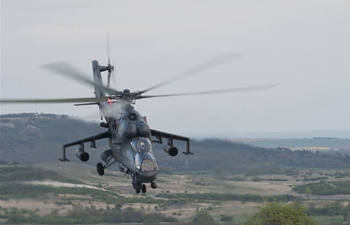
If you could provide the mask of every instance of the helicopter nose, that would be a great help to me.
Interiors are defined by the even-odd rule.
[[[135,173],[136,179],[143,183],[149,183],[153,182],[156,178],[158,171],[156,170],[154,171],[138,171]]]

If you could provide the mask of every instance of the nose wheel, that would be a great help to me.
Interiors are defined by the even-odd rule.
[[[102,163],[97,163],[96,167],[97,169],[97,171],[100,176],[104,175],[104,165],[103,167]]]
[[[142,193],[146,193],[147,189],[145,184],[142,184],[141,188],[142,192]]]
[[[139,194],[142,190],[142,193],[146,193],[147,192],[147,188],[145,184],[143,184],[142,183],[141,188],[135,188],[136,193]]]
[[[151,188],[156,189],[157,187],[157,186],[156,182],[152,182],[151,184]]]

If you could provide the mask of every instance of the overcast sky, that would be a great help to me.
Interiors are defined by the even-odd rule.
[[[201,96],[163,98],[139,100],[134,107],[142,114],[147,116],[149,125],[155,129],[194,136],[221,136],[236,132],[271,132],[325,130],[350,130],[350,37],[350,0],[155,0],[133,1],[99,0],[1,0],[1,98],[60,98],[93,96],[93,89],[38,68],[42,64],[65,60],[75,65],[92,78],[91,61],[95,59],[102,64],[107,63],[106,36],[110,32],[111,58],[115,63],[117,82],[114,86],[118,89],[142,90],[224,52],[244,53],[246,56],[219,67],[155,90],[148,94],[161,94],[208,90],[276,83],[281,85],[267,91]],[[99,113],[96,106],[75,107],[70,104],[27,105],[1,105],[1,113],[37,112],[64,114],[87,119],[98,118]]]

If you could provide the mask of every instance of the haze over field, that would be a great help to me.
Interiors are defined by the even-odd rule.
[[[114,86],[121,90],[127,88],[134,90],[144,89],[224,52],[245,53],[245,57],[190,78],[156,90],[151,94],[163,94],[280,83],[276,88],[268,91],[195,97],[143,100],[137,102],[136,108],[147,117],[152,128],[192,136],[231,137],[234,133],[307,131],[314,130],[349,130],[350,122],[347,118],[350,113],[350,107],[346,103],[350,93],[349,85],[350,31],[347,27],[350,20],[350,2],[342,0],[296,0],[292,1],[222,0],[169,1],[61,0],[34,0],[30,1],[12,0],[1,0],[1,98],[60,98],[93,96],[92,89],[49,73],[39,68],[42,64],[64,60],[68,61],[85,71],[86,77],[91,78],[91,60],[96,59],[103,63],[107,63],[106,36],[110,33],[112,63],[115,59],[117,82]],[[74,107],[70,104],[54,105],[1,105],[1,113],[44,112],[70,115],[88,119],[99,117],[96,107]]]

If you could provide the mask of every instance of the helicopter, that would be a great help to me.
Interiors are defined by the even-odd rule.
[[[90,143],[90,148],[96,148],[96,140],[107,139],[109,144],[109,149],[104,151],[101,155],[102,162],[97,163],[96,168],[97,172],[100,176],[104,175],[106,169],[112,165],[118,163],[120,171],[131,176],[132,180],[132,185],[138,195],[139,192],[146,193],[147,189],[146,184],[148,183],[152,189],[157,188],[156,180],[159,169],[153,148],[153,143],[164,144],[163,150],[170,156],[175,157],[179,152],[178,148],[174,145],[174,141],[184,142],[186,147],[182,154],[189,155],[193,154],[190,150],[190,138],[188,137],[162,131],[151,129],[147,122],[147,118],[141,115],[134,107],[136,100],[151,98],[180,96],[201,95],[266,90],[273,88],[279,84],[272,84],[226,89],[173,94],[153,95],[145,95],[145,93],[155,89],[172,83],[184,78],[195,75],[202,72],[227,63],[245,55],[236,53],[223,53],[184,72],[148,88],[140,91],[130,91],[128,88],[121,91],[110,87],[111,77],[114,77],[114,66],[111,65],[108,52],[108,61],[107,66],[101,66],[97,60],[92,60],[93,80],[87,79],[85,75],[73,66],[66,62],[58,62],[43,65],[43,68],[55,73],[57,73],[90,86],[94,88],[95,97],[59,99],[0,99],[0,103],[72,103],[76,106],[97,105],[100,111],[101,121],[100,126],[107,129],[107,131],[62,145],[62,158],[58,159],[62,162],[68,162],[69,160],[66,155],[66,149],[73,146],[78,146],[75,152],[76,157],[83,162],[88,161],[90,157],[85,147],[85,143]],[[107,85],[104,85],[101,73],[107,72]]]

